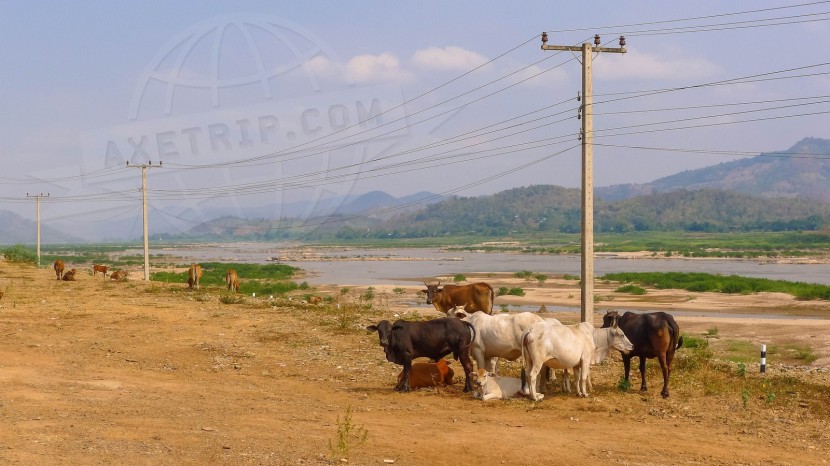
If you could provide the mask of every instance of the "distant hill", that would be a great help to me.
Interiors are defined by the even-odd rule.
[[[10,245],[11,244],[35,244],[37,239],[37,222],[26,219],[17,214],[7,211],[0,211],[0,244]],[[47,244],[70,243],[79,243],[85,241],[77,237],[62,232],[45,225],[41,224],[41,244]]]
[[[830,225],[830,204],[806,199],[766,199],[733,192],[711,190],[678,191],[658,193],[616,202],[595,201],[595,229],[602,232],[651,231],[690,231],[813,230]],[[489,196],[449,199],[418,212],[402,214],[373,229],[370,236],[385,237],[431,237],[468,234],[499,236],[537,231],[577,232],[581,231],[581,190],[544,185],[511,189]]]
[[[764,153],[757,156],[694,170],[686,171],[643,184],[629,184],[595,188],[596,195],[606,201],[613,201],[651,194],[668,192],[678,190],[711,190],[732,191],[764,198],[789,198],[812,199],[830,203],[830,140],[815,138],[805,138],[786,151]]]

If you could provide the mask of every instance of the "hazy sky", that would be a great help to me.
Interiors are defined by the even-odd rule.
[[[149,169],[148,192],[156,223],[181,231],[211,216],[212,209],[265,205],[278,217],[287,203],[381,190],[400,196],[424,190],[470,197],[534,183],[579,187],[580,161],[577,93],[581,88],[581,68],[576,53],[541,51],[539,33],[548,31],[551,45],[578,45],[599,33],[604,46],[616,47],[619,34],[626,34],[628,54],[600,54],[594,58],[595,185],[636,183],[761,152],[784,150],[806,136],[830,138],[830,53],[830,3],[767,1],[743,3],[715,1],[681,2],[429,2],[204,2],[14,2],[0,1],[0,207],[34,219],[34,203],[26,194],[51,193],[43,208],[43,220],[82,232],[103,231],[117,222],[135,225],[140,215],[140,170],[124,165],[163,161],[163,167]]]

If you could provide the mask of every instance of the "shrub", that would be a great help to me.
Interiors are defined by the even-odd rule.
[[[524,296],[525,294],[524,290],[522,288],[518,287],[514,287],[509,289],[506,294],[516,296]]]
[[[463,274],[456,274],[453,279],[455,283],[456,282],[460,282],[468,280],[467,279],[465,275]]]
[[[515,275],[518,278],[529,279],[533,277],[533,272],[529,271],[519,271],[521,272],[516,272]]]
[[[540,273],[536,274],[535,273],[534,278],[540,283],[538,284],[542,284],[548,279],[548,275]]]
[[[1,250],[7,261],[11,262],[35,264],[37,261],[37,257],[36,252],[26,248],[23,244],[18,244]]]
[[[617,288],[615,291],[621,293],[627,293],[635,295],[642,295],[646,294],[646,289],[636,285],[629,284]]]

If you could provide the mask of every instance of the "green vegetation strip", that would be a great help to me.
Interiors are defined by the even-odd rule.
[[[830,286],[800,282],[745,277],[734,275],[725,276],[716,274],[700,273],[658,272],[629,272],[605,274],[604,279],[624,283],[632,283],[659,289],[680,289],[697,292],[719,292],[733,294],[747,294],[759,292],[779,292],[788,293],[800,300],[830,300]]]
[[[261,295],[270,294],[281,294],[295,290],[309,288],[306,282],[298,284],[290,280],[298,269],[284,264],[250,264],[238,263],[230,264],[214,262],[201,263],[203,275],[199,283],[204,286],[226,286],[225,281],[226,271],[230,268],[235,269],[240,279],[240,292],[244,294],[256,293]],[[167,272],[157,272],[151,274],[151,280],[170,283],[187,283],[188,275],[186,271],[181,273]]]

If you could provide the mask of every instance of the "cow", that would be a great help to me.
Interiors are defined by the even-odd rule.
[[[647,359],[656,357],[659,362],[663,376],[663,388],[660,395],[665,398],[669,397],[669,390],[668,386],[672,361],[676,350],[682,347],[683,339],[680,333],[679,326],[671,315],[664,312],[657,312],[640,314],[626,311],[621,317],[616,311],[608,311],[603,318],[603,327],[607,327],[615,323],[621,328],[635,348],[629,353],[622,356],[624,367],[624,378],[629,381],[631,361],[632,357],[638,356],[640,362],[639,369],[641,377],[641,391],[647,391],[645,372]]]
[[[233,268],[227,270],[225,280],[228,287],[228,291],[232,291],[239,292],[240,285],[237,273]]]
[[[454,372],[448,365],[445,359],[441,358],[435,363],[413,363],[410,378],[410,389],[451,385],[453,382]],[[403,369],[399,374],[397,380],[398,386],[402,383],[404,375]]]
[[[74,281],[75,279],[76,269],[73,268],[63,274],[62,280],[67,281]]]
[[[438,312],[445,314],[451,309],[455,307],[463,307],[466,312],[473,312],[480,311],[489,314],[493,314],[493,304],[495,296],[493,288],[489,284],[482,282],[460,286],[454,285],[446,285],[441,289],[440,283],[433,285],[429,285],[424,283],[427,288],[420,293],[426,293],[426,304],[432,304]]]
[[[100,272],[101,273],[106,277],[108,272],[108,266],[104,265],[93,264],[93,276]]]
[[[118,281],[124,281],[126,280],[129,273],[128,271],[120,270],[120,269],[115,271],[110,274],[110,279]]]
[[[519,358],[522,353],[522,334],[533,324],[544,320],[536,314],[528,312],[492,315],[480,312],[469,313],[463,310],[455,308],[447,313],[448,317],[456,317],[473,325],[476,330],[476,336],[472,343],[470,350],[472,356],[475,360],[479,369],[483,369],[494,375],[498,375],[498,357],[513,361]]]
[[[65,265],[63,261],[60,259],[58,259],[54,261],[53,267],[55,271],[57,280],[61,280],[63,277]]]
[[[370,331],[378,331],[380,345],[384,348],[387,361],[403,366],[404,376],[394,389],[405,392],[410,390],[412,360],[419,357],[427,357],[436,362],[452,352],[454,359],[461,361],[466,378],[464,392],[472,390],[470,374],[474,370],[469,354],[470,345],[475,337],[475,328],[470,324],[455,318],[440,318],[431,320],[418,322],[398,320],[392,324],[386,319],[365,328]]]
[[[590,365],[602,362],[612,347],[625,353],[634,347],[618,326],[596,329],[588,322],[572,325],[559,325],[546,321],[534,323],[524,334],[522,340],[522,350],[525,370],[529,377],[530,398],[538,402],[545,396],[537,392],[537,378],[543,367],[547,366],[553,369],[567,369],[574,368],[577,379],[577,396],[588,397],[587,381],[590,375]]]
[[[315,305],[319,305],[322,304],[323,299],[319,296],[311,296],[309,299],[309,304]]]
[[[473,397],[485,401],[493,399],[507,399],[530,395],[524,382],[524,371],[522,374],[522,378],[494,376],[481,367],[477,371],[472,374],[474,388]]]
[[[190,289],[193,289],[194,285],[197,289],[201,288],[199,282],[203,274],[201,264],[193,264],[189,267],[188,274],[188,284]]]

